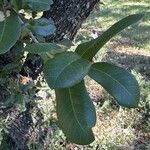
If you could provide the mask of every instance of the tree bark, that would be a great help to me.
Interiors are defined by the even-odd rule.
[[[78,30],[81,26],[84,20],[88,17],[90,13],[93,9],[95,5],[96,4],[100,1],[98,0],[53,0],[54,2],[49,11],[44,12],[43,17],[50,18],[54,21],[56,27],[56,31],[54,34],[47,37],[46,38],[46,42],[58,41],[64,38],[66,38],[70,40],[74,40],[73,39],[76,34]],[[10,130],[10,137],[15,144],[22,150],[27,149],[27,144],[26,146],[29,136],[30,138],[28,131],[29,133],[28,129],[31,127],[26,128],[24,124],[26,124],[26,119],[22,119],[27,117],[30,114],[26,112],[21,115],[17,115],[16,118],[17,121],[14,121],[14,123],[12,123]],[[33,67],[33,66],[36,68],[33,63],[32,57],[26,61],[25,64],[25,65],[29,67],[32,66],[31,69],[35,69]],[[34,79],[36,79],[40,71],[39,70],[37,75],[36,73],[36,77],[35,74],[34,70],[31,71],[33,71]],[[39,63],[39,60],[33,62]],[[41,64],[41,59],[40,62]],[[23,70],[22,73],[23,75]],[[28,114],[27,116],[25,115]]]
[[[46,40],[47,42],[63,40],[61,39],[66,38],[70,40],[74,40],[73,39],[84,20],[88,17],[90,13],[93,9],[95,5],[96,4],[100,1],[98,0],[53,0],[54,2],[54,4],[52,5],[50,10],[45,12],[43,16],[49,19],[50,17],[53,20],[57,29],[55,33],[54,34],[47,37],[46,36]]]

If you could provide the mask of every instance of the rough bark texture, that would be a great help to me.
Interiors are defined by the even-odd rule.
[[[54,22],[57,29],[55,33],[55,34],[52,35],[46,38],[47,41],[57,41],[62,39],[65,38],[72,40],[74,37],[77,31],[81,26],[82,22],[87,18],[95,5],[96,4],[100,1],[98,0],[54,0],[54,4],[52,5],[50,10],[44,13],[44,17],[48,18],[52,18],[52,19]]]
[[[72,40],[83,22],[88,16],[93,9],[95,4],[100,1],[98,0],[52,0],[55,2],[54,3],[49,11],[45,12],[43,16],[47,18],[52,18],[54,22],[57,29],[55,33],[52,35],[48,37],[46,37],[46,41],[49,42],[54,41],[58,41],[64,38],[66,38]],[[27,144],[26,146],[29,136],[30,138],[29,129],[31,124],[32,126],[32,118],[31,118],[29,113],[25,112],[25,113],[17,115],[15,120],[12,124],[10,130],[10,137],[15,144],[22,150],[28,149],[27,148]],[[31,65],[33,61],[31,56],[31,60],[29,58],[25,65],[29,66],[30,68],[30,65],[35,67],[36,68],[34,65]],[[38,74],[34,77],[35,80]],[[33,71],[33,75],[35,75],[34,70]],[[35,60],[36,64],[38,64]],[[28,120],[29,118],[29,122],[28,124]],[[34,69],[32,66],[31,69],[33,68]]]

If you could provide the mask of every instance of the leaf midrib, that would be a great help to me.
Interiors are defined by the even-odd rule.
[[[80,59],[82,59],[80,57],[76,59],[65,65],[62,69],[57,76],[55,80],[54,85],[55,86],[57,81],[58,81],[59,76],[62,74],[66,67],[70,66],[71,64],[79,60]]]
[[[0,44],[2,41],[2,39],[5,31],[6,23],[6,19],[3,23],[3,27],[2,32],[0,39]]]
[[[127,90],[125,86],[124,86],[117,80],[107,73],[101,70],[95,69],[97,68],[92,67],[92,69],[102,73],[106,75],[116,82],[122,87],[123,87],[123,90],[124,88],[126,92],[132,97],[132,94]]]
[[[71,91],[69,87],[68,92],[69,90],[69,95],[71,103],[71,104],[73,111],[74,116],[77,122],[83,131],[84,132],[87,134],[86,130],[83,128],[81,124],[76,115],[76,113],[75,109],[73,105],[73,99],[71,95]]]

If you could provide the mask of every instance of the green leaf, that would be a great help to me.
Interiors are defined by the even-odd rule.
[[[136,15],[132,15],[128,16],[121,20],[116,23],[112,26],[105,32],[99,37],[96,39],[94,39],[90,41],[79,45],[76,49],[76,53],[80,55],[82,57],[89,60],[93,60],[92,59],[101,48],[113,37],[118,33],[130,25],[138,21],[142,18],[143,18],[144,15],[142,14],[134,14]]]
[[[86,90],[84,83],[84,81],[83,81],[78,84],[70,88],[56,90],[56,98],[57,106],[56,104],[57,114],[60,126],[67,137],[70,141],[75,143],[78,144],[84,145],[85,144],[90,144],[94,139],[94,137],[91,129],[94,125],[95,127],[96,118],[96,114],[94,106]]]
[[[1,0],[0,1],[0,5],[3,5],[3,1]]]
[[[53,1],[51,0],[22,0],[22,5],[24,9],[30,9],[34,11],[45,11],[50,9],[50,5],[54,4],[53,3]]]
[[[11,0],[11,3],[14,7],[16,11],[17,9],[17,11],[21,9],[22,5],[22,0]]]
[[[22,112],[26,110],[26,106],[24,98],[22,94],[23,93],[19,93],[19,92],[15,94],[14,97],[15,102],[14,102],[19,108],[21,112],[22,110]]]
[[[42,18],[38,18],[40,19],[37,19],[30,21],[31,25],[30,28],[32,32],[38,35],[43,36],[47,36],[54,33],[56,29],[54,25],[54,22],[50,19]]]
[[[72,42],[68,40],[65,39],[56,43],[35,43],[27,45],[24,49],[24,51],[29,51],[27,52],[31,53],[40,54],[38,55],[45,53],[49,53],[53,55],[58,54],[56,53],[61,53],[66,51],[72,46],[73,46]]]
[[[140,93],[139,90],[139,86],[136,80],[133,75],[132,75],[127,71],[120,67],[110,64],[103,62],[101,63],[97,63],[93,64],[89,72],[89,76],[92,78],[104,87],[116,100],[121,106],[130,107],[128,108],[137,107],[139,100]]]
[[[91,64],[89,61],[85,60],[80,57],[75,53],[71,52],[65,52],[60,54],[59,54],[54,57],[54,58],[47,61],[44,67],[44,72],[45,78],[50,88],[65,88],[70,87],[78,83],[85,77],[88,72],[90,68]]]
[[[65,39],[62,40],[56,43],[58,44],[58,45],[62,47],[62,49],[68,49],[72,47],[73,45],[74,47],[74,45],[71,40]]]
[[[21,32],[21,26],[18,16],[15,12],[12,12],[11,15],[2,22],[0,22],[0,54],[2,54],[10,50],[11,47],[16,43],[20,36]]]
[[[61,48],[58,44],[54,43],[32,43],[34,44],[30,44],[26,46],[24,50],[29,52],[30,53],[41,54],[45,53],[49,53],[53,55],[55,55],[55,54],[64,52],[64,48],[63,50],[62,47]]]
[[[14,72],[20,71],[22,65],[20,64],[22,63],[16,62],[11,62],[13,63],[8,63],[7,66],[6,64],[2,70],[3,73],[10,74],[13,72]]]

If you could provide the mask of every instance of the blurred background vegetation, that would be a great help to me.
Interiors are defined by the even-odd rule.
[[[32,109],[32,117],[35,125],[35,132],[39,135],[38,137],[33,135],[31,139],[28,143],[29,149],[34,150],[70,150],[122,150],[150,150],[150,5],[149,0],[106,0],[96,6],[94,10],[85,22],[75,38],[74,43],[76,44],[92,39],[92,35],[93,31],[100,35],[113,24],[117,21],[128,15],[138,13],[144,13],[145,15],[144,19],[138,23],[131,26],[122,32],[108,43],[95,57],[94,61],[104,61],[111,62],[124,67],[134,74],[139,83],[141,91],[141,100],[138,109],[126,109],[119,106],[114,102],[112,97],[99,85],[95,82],[87,77],[86,80],[86,84],[97,111],[97,123],[95,128],[93,129],[96,136],[95,142],[87,146],[81,146],[69,143],[60,129],[59,130],[55,107],[55,100],[54,91],[49,90],[48,86],[42,81],[42,90],[39,85],[38,99],[34,99],[34,87],[31,83],[28,85],[23,87],[19,87],[16,81],[10,81],[6,83],[12,86],[16,86],[23,89],[23,99],[29,99],[37,105],[36,109]],[[8,115],[6,118],[0,118],[0,150],[11,149],[7,147],[9,146],[7,137],[10,119]],[[24,111],[23,101],[18,103],[20,107],[20,110]],[[19,94],[19,89],[16,93]]]

